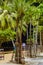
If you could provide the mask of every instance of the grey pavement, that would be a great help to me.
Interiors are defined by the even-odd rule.
[[[25,58],[25,62],[43,62],[43,57],[38,57],[36,58]]]
[[[25,58],[26,65],[43,65],[43,57],[38,57],[36,58]]]
[[[1,65],[43,65],[43,57],[39,57],[35,58],[25,58],[25,62],[27,63],[23,64],[20,64],[10,63],[11,62],[7,63],[0,64]]]
[[[37,63],[36,63],[24,64],[27,65],[43,65],[43,63],[41,62]],[[7,63],[3,63],[5,64],[0,64],[1,65],[24,65],[22,64],[17,64]]]
[[[38,65],[43,65],[43,63],[39,62]]]
[[[24,64],[27,65],[43,65],[43,63],[41,62],[37,63],[36,63]],[[22,64],[17,64],[7,63],[3,63],[5,64],[0,64],[1,65],[24,65]]]

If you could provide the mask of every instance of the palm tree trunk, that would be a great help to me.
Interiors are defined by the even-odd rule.
[[[31,40],[31,19],[30,21],[30,42]]]
[[[22,42],[20,38],[19,50],[19,63],[22,63],[21,58],[22,60],[21,50],[22,52]],[[20,37],[21,37],[21,36],[20,35]]]
[[[35,41],[35,36],[34,29],[34,25],[33,28],[33,48],[34,46],[33,51],[33,55],[34,57],[35,49],[34,50],[35,47],[35,43],[34,45]]]
[[[41,51],[42,53],[42,45],[41,34],[41,30],[40,33],[40,41]]]
[[[22,53],[21,55],[22,47],[22,21],[20,21],[21,26],[20,29],[19,39],[20,37],[19,43],[20,41],[19,48],[19,63],[22,63],[21,58],[22,60]]]
[[[37,47],[38,41],[37,43],[38,37],[38,24],[37,22],[36,31],[36,36],[35,47],[35,57],[37,53]]]
[[[18,23],[17,25],[16,36],[16,52],[15,59],[17,63],[22,63],[21,59],[22,57],[21,53],[22,47],[22,24],[21,22],[20,33],[19,35],[18,30]],[[19,43],[18,41],[19,39]]]
[[[16,63],[19,63],[19,48],[18,37],[19,33],[18,35],[18,21],[17,19],[17,23],[16,27],[17,25],[16,30],[16,41],[15,45],[16,47],[15,58]]]
[[[30,21],[30,57],[32,57],[31,50],[31,18]]]
[[[28,25],[27,27],[27,40],[28,38]]]
[[[25,64],[24,60],[24,56],[23,58],[23,62],[22,59],[22,52],[21,54],[22,48],[22,29],[20,35],[20,39],[19,50],[19,63],[21,64]]]
[[[16,43],[15,44],[16,48],[15,57],[16,63],[19,63],[19,48],[18,37],[18,32],[16,30]]]

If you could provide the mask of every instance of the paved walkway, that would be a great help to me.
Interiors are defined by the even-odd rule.
[[[25,58],[26,65],[43,65],[43,57],[38,57],[36,58]]]
[[[38,62],[40,63],[36,63],[24,64],[16,64],[8,63],[0,64],[1,65],[43,65],[43,62]]]
[[[43,65],[43,58],[30,58],[32,59],[28,58],[24,60],[27,62],[29,62],[25,64],[26,65]],[[8,62],[10,63],[0,63],[0,65],[21,65],[21,64],[16,64],[12,63]],[[23,65],[24,65],[23,63],[22,65]]]
[[[31,64],[33,63],[27,65],[43,65],[43,63],[39,62],[40,63],[35,63]]]
[[[25,58],[25,62],[43,62],[43,57],[41,58],[42,57],[38,57],[36,58]]]

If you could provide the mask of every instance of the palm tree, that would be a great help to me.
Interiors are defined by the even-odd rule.
[[[21,62],[21,47],[22,47],[22,31],[25,31],[26,29],[25,29],[26,24],[25,21],[23,20],[24,14],[25,14],[25,7],[26,7],[26,4],[25,1],[22,0],[20,1],[18,0],[17,1],[15,0],[15,1],[14,0],[12,5],[13,5],[13,8],[11,7],[11,9],[12,11],[9,11],[8,7],[6,6],[4,7],[5,10],[7,8],[8,11],[10,12],[10,15],[9,14],[6,15],[6,17],[5,17],[8,22],[9,27],[12,27],[13,26],[13,29],[16,29],[16,44],[15,45],[16,45],[16,57],[17,59],[16,60],[18,62],[19,59],[19,62]],[[19,43],[18,43],[18,40],[19,40]],[[14,23],[15,23],[15,26]],[[12,23],[12,22],[14,22]],[[21,43],[19,44],[19,43]],[[19,54],[19,56],[18,55]],[[13,10],[14,9],[14,10]],[[20,40],[19,39],[20,39]],[[20,49],[20,50],[19,49]],[[19,57],[19,58],[18,58]]]
[[[36,37],[35,41],[36,39],[36,43],[37,45],[37,40],[38,30],[38,26],[40,15],[40,9],[36,8],[38,7],[31,6],[29,9],[30,10],[26,10],[29,11],[25,13],[27,14],[28,12],[27,19],[30,23],[30,41],[31,41],[31,25],[33,25],[33,31],[35,30],[36,31],[35,33]],[[34,30],[34,27],[37,28],[35,29]],[[34,36],[34,33],[33,34]],[[34,41],[34,43],[35,43],[35,42]],[[30,54],[31,56],[31,53]],[[30,43],[31,43],[31,42],[30,42]]]
[[[26,29],[25,29],[26,24],[25,21],[23,19],[25,13],[25,7],[26,7],[26,4],[25,1],[22,0],[20,1],[18,0],[16,1],[17,0],[13,1],[13,3],[11,5],[13,5],[13,8],[8,5],[8,1],[3,2],[3,6],[1,6],[3,10],[4,10],[3,13],[0,15],[1,22],[0,23],[1,23],[1,30],[3,28],[3,29],[10,28],[12,29],[13,28],[13,29],[16,29],[16,56],[18,61],[19,60],[19,62],[21,62],[21,46],[22,46],[22,29],[24,32]],[[19,53],[19,58],[18,58],[18,53]],[[7,24],[7,27],[4,25]],[[19,43],[18,43],[18,40],[19,40]],[[18,50],[18,47],[20,50]],[[5,23],[3,24],[3,23]],[[18,38],[20,38],[18,39]],[[19,44],[19,43],[21,43]],[[9,13],[10,13],[10,14]],[[3,20],[2,20],[3,19]],[[20,39],[20,40],[19,39]]]
[[[25,4],[26,5],[25,1],[21,0],[22,1],[17,0],[16,2],[16,0],[14,1],[15,7],[14,5],[15,11],[14,16],[16,14],[18,16],[15,17],[16,23],[16,59],[17,57],[16,61],[20,61],[18,62],[21,63],[21,56],[22,44],[22,34],[24,26],[25,25],[26,27],[25,23],[26,24],[24,20],[23,19],[24,15],[25,17],[25,6],[26,8]],[[19,40],[19,44],[18,42]],[[19,57],[18,55],[19,53]],[[17,8],[17,9],[16,10],[16,8]],[[17,53],[18,53],[18,54],[17,55]]]

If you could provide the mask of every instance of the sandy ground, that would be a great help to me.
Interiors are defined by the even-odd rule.
[[[0,63],[5,63],[10,62],[12,57],[12,53],[7,53],[9,54],[4,54],[4,59],[0,59]]]
[[[0,63],[9,63],[11,60],[13,53],[14,52],[9,52],[6,54],[4,54],[4,59],[0,59]],[[25,51],[22,51],[22,54],[25,58]],[[0,53],[0,55],[1,55],[1,54]],[[14,56],[15,58],[15,55]],[[13,59],[14,61],[14,58]]]

